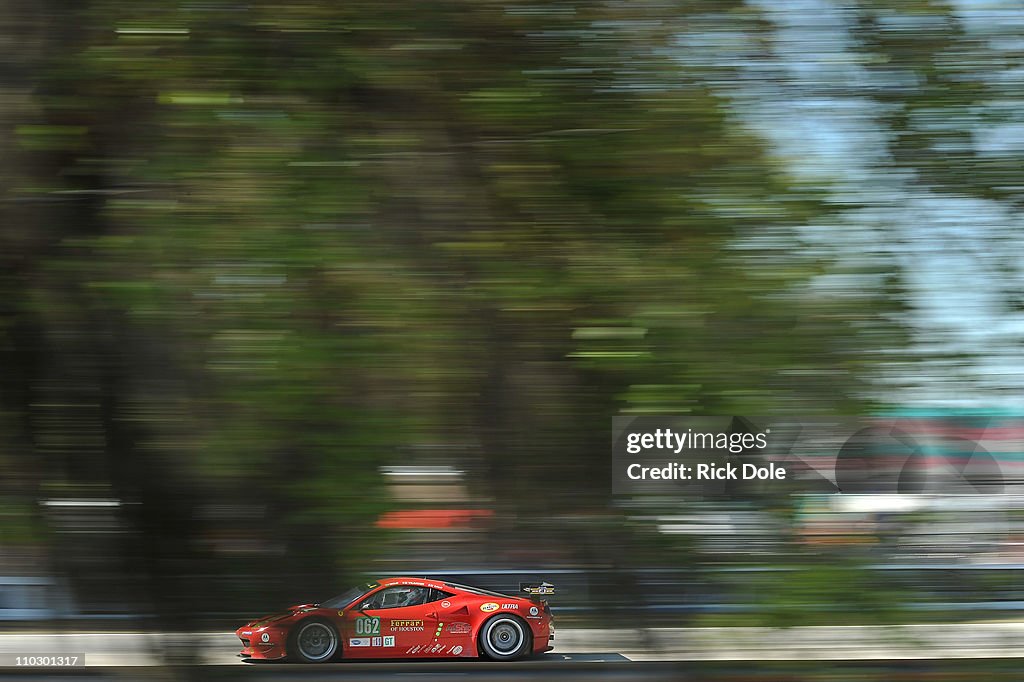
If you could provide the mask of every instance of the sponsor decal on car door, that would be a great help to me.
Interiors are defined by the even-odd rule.
[[[346,615],[345,627],[348,638],[357,642],[346,642],[350,645],[345,654],[351,658],[390,658],[411,655],[414,649],[419,655],[428,650],[438,623],[436,615],[427,605],[378,609],[368,609],[362,612],[349,611]]]

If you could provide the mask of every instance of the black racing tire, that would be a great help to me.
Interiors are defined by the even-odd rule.
[[[486,658],[497,661],[509,661],[518,659],[528,656],[532,651],[532,630],[526,621],[516,615],[505,613],[500,613],[490,618],[481,626],[478,636],[479,649]]]
[[[294,626],[289,634],[287,654],[289,660],[302,663],[324,663],[339,658],[342,647],[338,633],[333,624],[326,620],[318,618],[312,618],[302,621]]]

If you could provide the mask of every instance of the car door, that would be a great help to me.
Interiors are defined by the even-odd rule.
[[[392,585],[386,586],[366,597],[356,606],[344,614],[344,656],[351,659],[368,658],[385,658],[423,655],[429,650],[436,633],[438,621],[435,605],[428,602],[430,595],[430,588],[412,585]]]
[[[473,635],[474,623],[479,617],[470,608],[475,605],[463,595],[459,595],[435,589],[431,596],[438,620],[433,646],[428,649],[428,654],[450,657],[474,656]]]

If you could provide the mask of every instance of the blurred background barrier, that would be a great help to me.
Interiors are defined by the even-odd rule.
[[[808,579],[809,571],[798,567],[751,567],[706,569],[698,574],[668,569],[633,570],[628,573],[599,569],[403,571],[403,575],[430,577],[514,594],[520,581],[542,578],[556,583],[558,593],[549,599],[554,613],[561,621],[580,626],[626,621],[634,622],[637,627],[658,627],[674,624],[754,624],[762,621],[766,613],[783,606],[801,610],[803,622],[872,622],[880,616],[872,611],[858,617],[845,611],[826,592],[789,605],[761,593],[767,586]],[[890,590],[899,601],[889,605],[906,622],[930,622],[965,619],[1017,618],[1024,609],[1024,564],[938,564],[876,564],[859,567],[867,584]],[[61,629],[99,627],[159,627],[156,614],[112,609],[110,602],[96,601],[75,609],[53,580],[4,577],[0,579],[0,618],[11,626],[25,624],[35,627],[55,625]],[[185,576],[188,581],[212,584],[222,598],[195,611],[197,628],[226,627],[293,603],[315,602],[327,598],[292,588],[293,598],[273,605],[238,590],[237,585],[248,585],[259,594],[275,589],[276,580],[300,586],[304,576],[279,577],[272,583],[259,574]],[[697,617],[738,614],[735,620]]]

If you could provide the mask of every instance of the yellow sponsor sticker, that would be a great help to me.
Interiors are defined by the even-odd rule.
[[[480,608],[481,611],[487,613],[495,611],[499,609],[499,604],[492,602],[488,602],[481,605]]]

